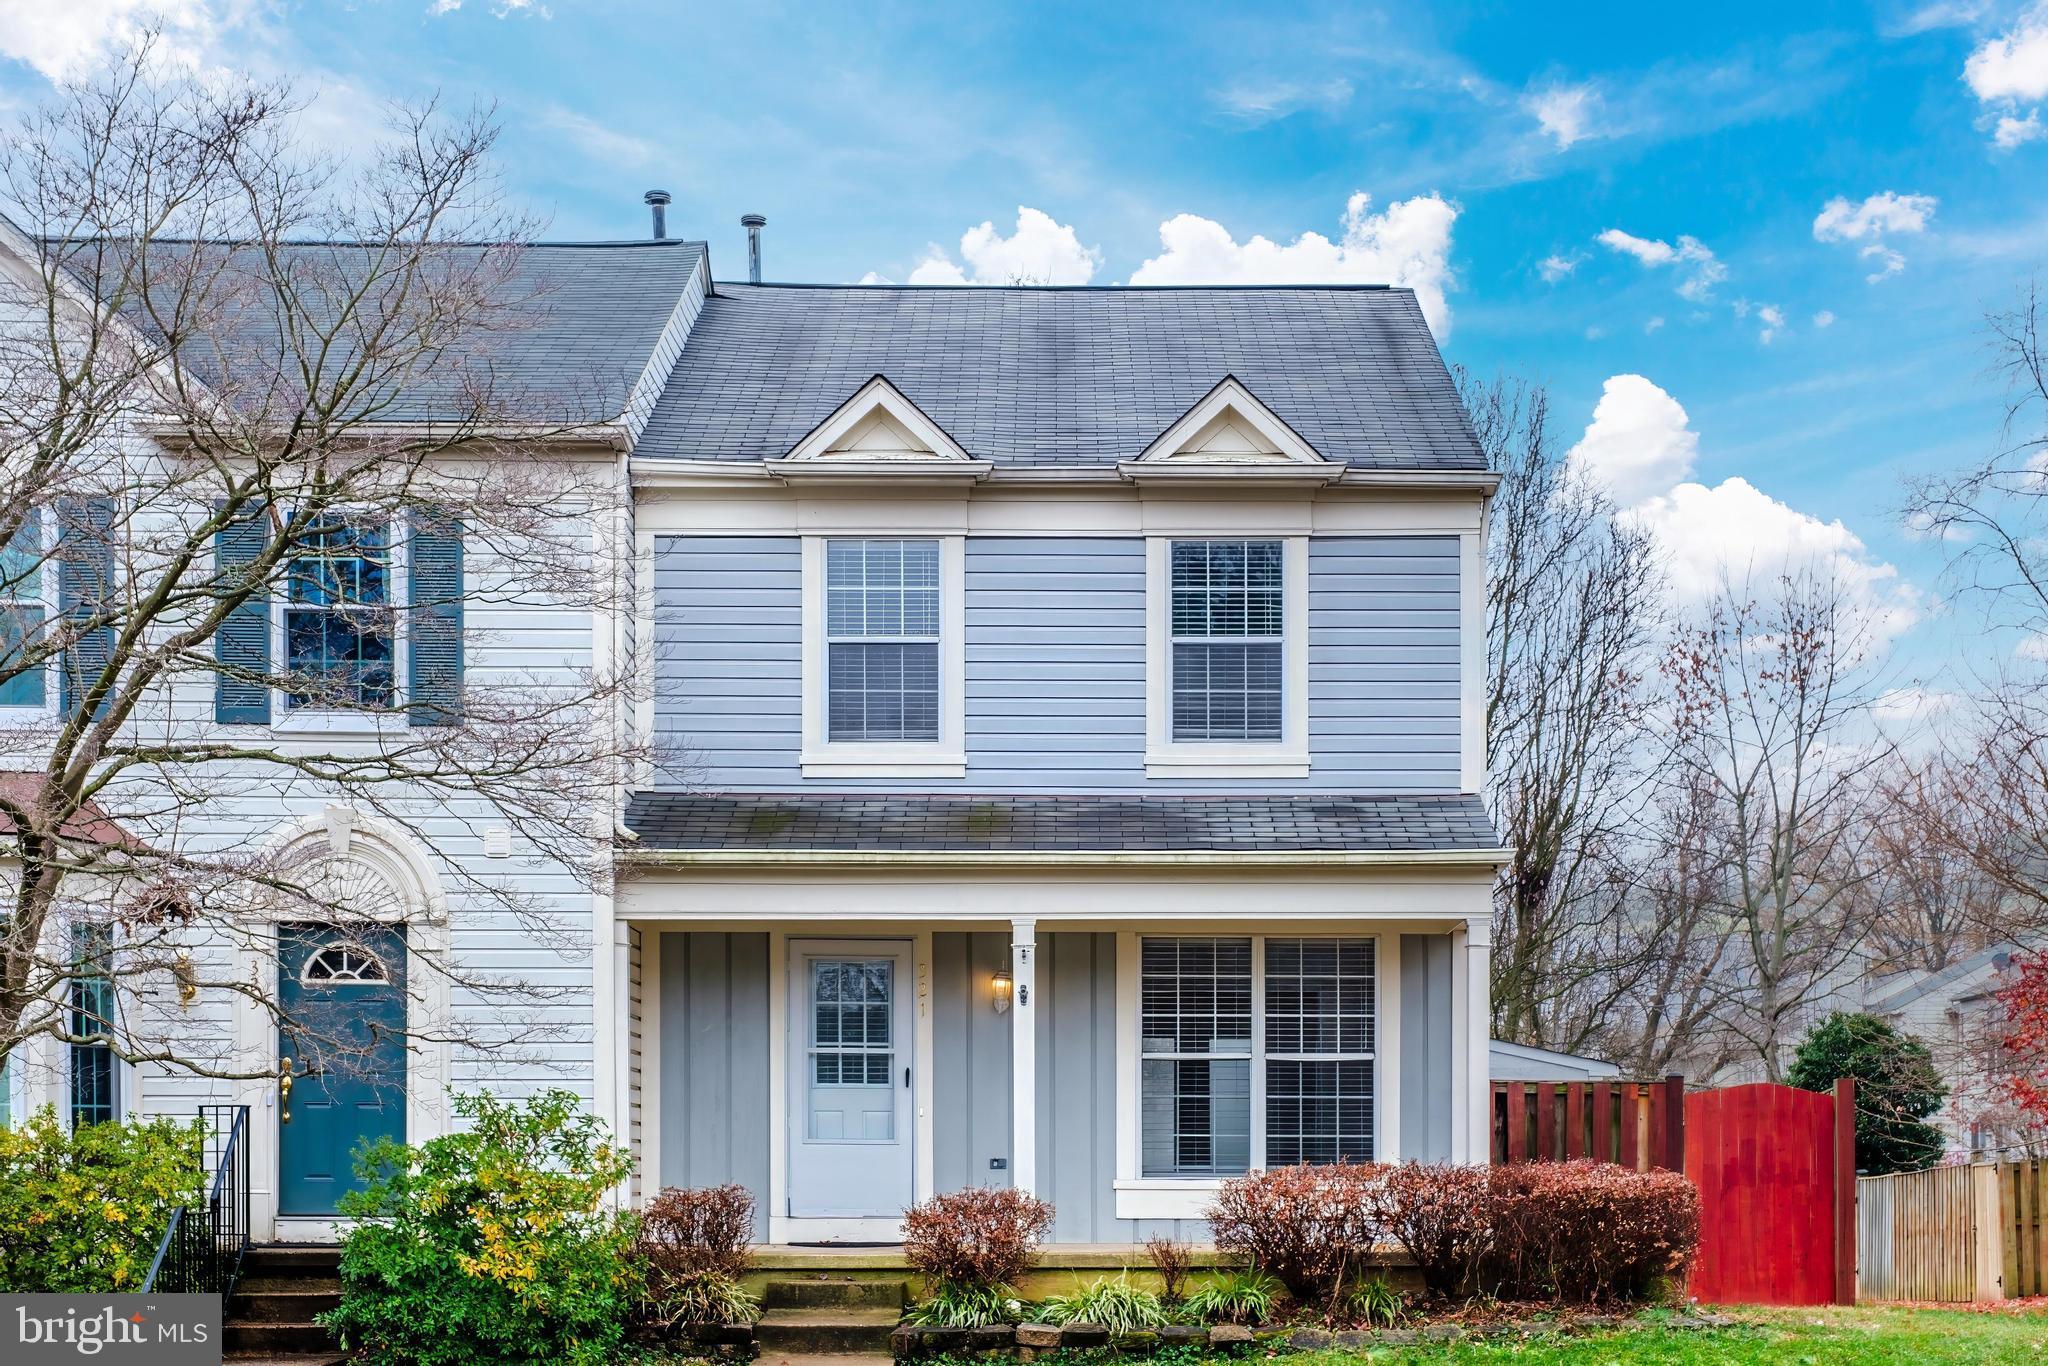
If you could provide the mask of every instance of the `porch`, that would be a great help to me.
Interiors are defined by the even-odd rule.
[[[765,1267],[890,1274],[900,1269],[900,1210],[932,1194],[977,1185],[1016,1185],[1054,1203],[1056,1218],[1042,1275],[1060,1278],[1146,1265],[1136,1246],[1157,1233],[1203,1244],[1206,1207],[1228,1172],[1329,1156],[1485,1161],[1489,1142],[1486,997],[1491,860],[1217,860],[1184,855],[1029,866],[1010,859],[906,862],[884,857],[640,865],[620,885],[615,934],[617,1111],[641,1161],[635,1199],[666,1186],[741,1183],[756,1195]]]

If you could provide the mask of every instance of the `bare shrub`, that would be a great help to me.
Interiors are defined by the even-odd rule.
[[[1416,1264],[1427,1292],[1448,1297],[1457,1295],[1472,1282],[1491,1243],[1491,1169],[1483,1167],[1408,1163],[1388,1170],[1379,1186],[1380,1218],[1386,1233],[1406,1250]]]
[[[1150,1258],[1161,1279],[1162,1286],[1160,1298],[1165,1305],[1177,1305],[1184,1301],[1187,1283],[1191,1268],[1190,1251],[1188,1245],[1165,1235],[1156,1235],[1147,1240],[1145,1247]]]
[[[1296,1165],[1250,1174],[1224,1182],[1207,1214],[1218,1249],[1248,1255],[1258,1267],[1274,1276],[1301,1302],[1332,1306],[1350,1274],[1362,1267],[1380,1232],[1378,1187],[1385,1177],[1384,1167],[1346,1163],[1319,1166]]]
[[[1493,1243],[1483,1274],[1489,1288],[1505,1296],[1587,1302],[1644,1297],[1663,1279],[1682,1279],[1691,1265],[1699,1237],[1698,1189],[1682,1174],[1666,1171],[1636,1172],[1614,1164],[1574,1161],[1513,1164],[1490,1172]]]
[[[905,1212],[903,1250],[910,1265],[934,1283],[961,1287],[998,1287],[1010,1285],[1029,1269],[1054,1218],[1053,1205],[1013,1189],[974,1188],[934,1196]]]
[[[645,1204],[638,1251],[648,1266],[651,1279],[680,1282],[708,1273],[731,1281],[750,1269],[755,1207],[754,1197],[741,1185],[729,1184],[706,1188],[666,1188]]]

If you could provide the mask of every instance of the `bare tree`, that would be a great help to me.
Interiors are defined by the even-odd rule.
[[[589,647],[530,662],[504,651],[482,669],[493,621],[517,611],[611,612],[620,583],[610,528],[624,490],[600,424],[620,411],[597,377],[527,388],[497,369],[498,347],[545,317],[547,301],[523,268],[530,225],[501,207],[489,161],[496,134],[490,114],[398,108],[375,155],[348,167],[304,153],[288,88],[165,72],[144,44],[111,70],[25,117],[0,149],[13,261],[0,277],[0,690],[45,702],[1,733],[0,846],[7,902],[0,951],[0,1053],[31,1039],[103,1043],[128,1060],[217,1076],[248,1075],[248,1061],[180,1016],[176,1002],[202,992],[277,1008],[275,974],[250,974],[243,956],[282,920],[365,925],[385,915],[388,892],[337,873],[332,842],[272,840],[286,819],[330,807],[434,845],[503,826],[515,859],[488,872],[452,859],[441,870],[464,924],[515,925],[574,962],[588,957],[588,935],[555,899],[602,888],[622,764],[620,671],[593,666]],[[414,990],[430,975],[494,1009],[411,1023],[459,1042],[514,1049],[543,1031],[541,1002],[570,991],[415,952]],[[273,604],[297,610],[268,647]],[[570,879],[542,895],[540,867]],[[410,560],[411,597],[389,590]]]
[[[1700,619],[1679,633],[1667,660],[1675,781],[1711,807],[1711,817],[1689,827],[1703,844],[1687,858],[1720,862],[1726,869],[1724,914],[1737,938],[1719,1024],[1746,1045],[1771,1080],[1781,1080],[1784,1049],[1806,1013],[1861,950],[1865,930],[1850,913],[1853,891],[1871,875],[1874,838],[1870,812],[1870,778],[1891,751],[1868,724],[1872,685],[1864,625],[1833,583],[1817,572],[1786,575],[1761,604],[1725,585]]]
[[[1489,511],[1487,730],[1491,809],[1515,857],[1496,887],[1493,1025],[1499,1036],[1538,1045],[1579,1047],[1596,1034],[1615,964],[1595,948],[1625,941],[1607,930],[1624,911],[1611,864],[1632,814],[1643,758],[1640,742],[1660,607],[1653,546],[1646,532],[1617,519],[1601,491],[1565,466],[1550,436],[1545,391],[1510,378],[1483,384],[1461,375],[1461,388],[1482,448],[1503,479]]]

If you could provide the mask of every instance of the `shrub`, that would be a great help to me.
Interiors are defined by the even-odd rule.
[[[1417,1266],[1427,1293],[1453,1297],[1471,1284],[1492,1240],[1491,1168],[1407,1163],[1387,1171],[1378,1189],[1381,1222],[1387,1234],[1407,1252]]]
[[[638,1225],[633,1216],[608,1209],[608,1193],[630,1172],[631,1162],[571,1092],[553,1091],[518,1104],[483,1095],[457,1095],[451,1103],[468,1128],[413,1147],[385,1141],[358,1160],[368,1186],[343,1198],[342,1213],[356,1220],[342,1243],[342,1303],[321,1319],[351,1349],[369,1358],[441,1366],[475,1363],[600,1363],[616,1349],[638,1291],[630,1255]]]
[[[1375,1245],[1379,1231],[1377,1189],[1385,1174],[1382,1168],[1353,1164],[1295,1165],[1226,1180],[1207,1214],[1217,1248],[1250,1256],[1255,1265],[1277,1277],[1290,1293],[1307,1304],[1332,1305],[1343,1285]]]
[[[1949,1088],[1940,1080],[1926,1043],[1869,1014],[1835,1012],[1817,1026],[1799,1044],[1787,1079],[1793,1086],[1814,1091],[1831,1091],[1839,1078],[1851,1077],[1857,1080],[1855,1135],[1857,1169],[1874,1174],[1921,1170],[1936,1165],[1947,1146],[1941,1130],[1925,1121],[1940,1108]]]
[[[647,1304],[655,1317],[667,1323],[749,1322],[758,1316],[758,1303],[738,1286],[736,1279],[750,1267],[755,1201],[743,1186],[732,1184],[702,1189],[665,1188],[642,1209],[636,1252],[645,1275]]]
[[[195,1201],[203,1185],[202,1132],[196,1123],[181,1126],[168,1119],[87,1125],[68,1131],[59,1124],[54,1108],[45,1106],[19,1128],[0,1127],[0,1291],[11,1293],[82,1293],[136,1290],[142,1284],[174,1209]]]
[[[1146,1250],[1161,1280],[1162,1288],[1159,1297],[1162,1303],[1169,1306],[1178,1305],[1184,1300],[1187,1281],[1191,1268],[1190,1251],[1187,1245],[1165,1235],[1155,1235],[1146,1241]]]
[[[1261,1323],[1268,1319],[1282,1292],[1280,1284],[1271,1277],[1257,1270],[1234,1270],[1219,1274],[1192,1294],[1184,1306],[1187,1313],[1197,1321],[1246,1325]]]
[[[1699,1228],[1698,1189],[1682,1174],[1665,1171],[1635,1172],[1614,1164],[1576,1161],[1525,1163],[1494,1169],[1491,1175],[1492,1246],[1486,1259],[1485,1280],[1497,1293],[1522,1298],[1555,1297],[1580,1303],[1642,1296],[1663,1278],[1683,1280],[1697,1245]]]
[[[1045,1322],[1095,1324],[1108,1328],[1115,1336],[1157,1328],[1169,1322],[1170,1317],[1156,1294],[1130,1284],[1127,1274],[1113,1279],[1099,1279],[1074,1295],[1052,1297],[1039,1307]]]
[[[905,1212],[903,1249],[909,1264],[937,1287],[1006,1288],[1030,1268],[1055,1215],[1051,1205],[1028,1194],[1011,1189],[972,1188],[931,1197]]]
[[[903,1315],[903,1322],[926,1327],[973,1327],[1017,1321],[1023,1306],[1006,1285],[978,1286],[954,1282],[937,1282],[932,1294],[909,1307]]]

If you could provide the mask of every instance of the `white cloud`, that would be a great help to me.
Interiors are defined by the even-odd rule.
[[[2009,115],[1998,118],[1994,131],[1994,144],[2002,150],[2011,150],[2029,142],[2048,137],[2048,126],[2043,126],[2038,109],[2030,111],[2023,120]]]
[[[2014,654],[2018,657],[2036,661],[2048,661],[2048,636],[2040,633],[2029,633],[2021,637],[2014,650]]]
[[[1041,210],[1019,205],[1014,233],[1005,238],[990,220],[970,229],[960,239],[959,250],[965,269],[934,243],[908,278],[913,285],[1086,284],[1093,276],[1101,261],[1098,250],[1082,246],[1073,228],[1059,223]]]
[[[1877,638],[1890,639],[1918,618],[1918,596],[1891,565],[1873,560],[1863,542],[1838,521],[1826,522],[1780,503],[1737,476],[1710,487],[1690,480],[1700,441],[1679,401],[1642,375],[1610,377],[1582,439],[1567,454],[1567,463],[1606,489],[1628,519],[1648,529],[1658,540],[1672,589],[1683,604],[1709,600],[1725,583],[1765,585],[1778,575],[1812,569],[1831,577]]]
[[[1857,204],[1842,196],[1830,199],[1813,221],[1813,236],[1820,241],[1859,241],[1867,237],[1876,238],[1889,234],[1914,234],[1922,232],[1939,205],[1934,196],[1884,191],[1870,196]]]
[[[1823,309],[1815,313],[1812,317],[1812,325],[1818,329],[1824,329],[1832,326],[1836,320],[1836,316],[1832,311]]]
[[[1641,375],[1623,374],[1608,378],[1583,437],[1566,455],[1567,466],[1603,487],[1618,506],[1628,507],[1668,489],[1691,474],[1697,453],[1698,435],[1690,429],[1688,413],[1668,393]]]
[[[1903,529],[1907,539],[1914,541],[1938,540],[1952,542],[1966,541],[1971,538],[1970,528],[1958,522],[1938,520],[1928,512],[1921,510],[1909,513],[1902,520]]]
[[[164,54],[189,61],[222,22],[211,0],[5,0],[0,3],[0,55],[27,64],[52,81],[76,75],[153,27],[159,30]]]
[[[1554,253],[1538,263],[1538,273],[1545,282],[1554,284],[1571,275],[1583,260],[1583,255],[1579,253],[1568,255]]]
[[[1764,344],[1769,344],[1778,332],[1784,328],[1786,320],[1782,310],[1774,305],[1760,305],[1757,311],[1757,316],[1763,325],[1759,333],[1759,340]]]
[[[1353,93],[1352,83],[1348,79],[1335,78],[1321,82],[1275,81],[1242,81],[1215,91],[1214,100],[1226,113],[1253,123],[1262,123],[1285,117],[1306,108],[1313,108],[1325,113],[1335,113],[1348,104]]]
[[[1654,315],[1645,322],[1644,328],[1645,334],[1653,334],[1662,329],[1666,324],[1666,319],[1661,315]]]
[[[1916,686],[1905,686],[1887,690],[1872,700],[1872,711],[1878,721],[1895,725],[1930,721],[1954,709],[1963,700],[1958,694]]]
[[[1964,80],[1990,115],[1997,115],[1992,125],[1994,144],[2007,151],[2043,136],[2038,120],[2039,109],[2028,109],[2022,117],[2020,108],[2048,98],[2048,0],[2041,0],[2015,22],[2008,32],[1986,40],[1971,53],[1964,66]]]
[[[1987,102],[2002,100],[2033,101],[2048,98],[2048,4],[2036,4],[2007,34],[1987,40],[1970,55],[1965,64],[1964,78],[1979,100]]]
[[[1449,258],[1458,206],[1433,193],[1390,204],[1382,214],[1370,213],[1371,198],[1360,191],[1347,200],[1342,237],[1334,242],[1316,232],[1304,232],[1293,243],[1283,245],[1256,234],[1241,244],[1220,223],[1191,214],[1181,214],[1160,224],[1161,254],[1143,262],[1129,280],[1134,285],[1195,284],[1381,283],[1412,288],[1433,331],[1441,338],[1449,332],[1450,311],[1445,295],[1453,280]]]
[[[1541,131],[1551,137],[1560,150],[1567,149],[1577,142],[1600,135],[1592,123],[1600,103],[1598,93],[1590,85],[1556,86],[1528,95],[1523,105],[1537,120]]]
[[[427,12],[430,17],[437,17],[459,11],[464,0],[432,0]]]
[[[1695,303],[1706,299],[1714,286],[1726,278],[1726,267],[1704,243],[1691,235],[1681,235],[1675,246],[1660,239],[1645,239],[1618,229],[1607,229],[1595,239],[1612,250],[1631,256],[1646,268],[1679,267],[1682,278],[1676,292]]]

